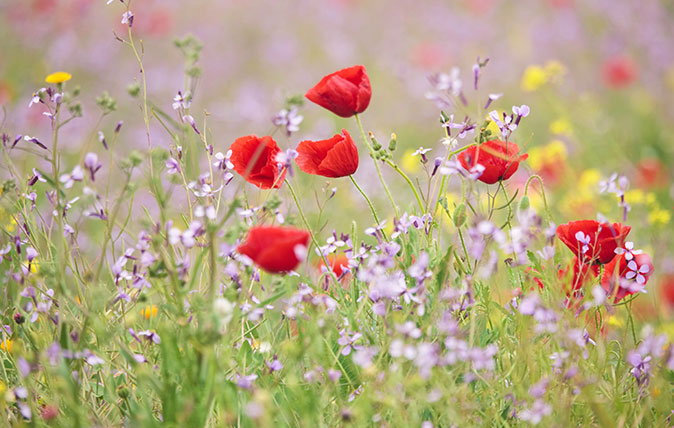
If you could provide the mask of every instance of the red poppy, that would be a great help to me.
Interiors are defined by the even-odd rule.
[[[599,270],[599,265],[590,265],[582,262],[575,256],[571,265],[573,268],[573,276],[570,287],[566,288],[566,294],[568,295],[579,290],[590,280],[599,276],[600,268]],[[569,267],[565,269],[560,269],[558,274],[561,280],[568,271]]]
[[[311,234],[307,231],[290,227],[259,226],[251,228],[244,242],[239,245],[237,249],[239,253],[247,256],[254,261],[256,265],[268,272],[275,273],[291,271],[301,262],[305,255],[308,242]]]
[[[617,256],[606,266],[601,281],[602,285],[608,296],[615,296],[614,303],[618,302],[628,295],[634,294],[642,290],[653,272],[654,269],[649,255],[644,253],[632,255],[629,261],[626,256],[631,253],[624,253]]]
[[[275,156],[281,151],[276,143],[269,135],[261,138],[254,135],[237,138],[230,148],[232,152],[230,160],[234,166],[234,168],[245,180],[257,186],[262,189],[280,188],[285,176],[285,169],[279,173],[278,163]]]
[[[622,245],[631,228],[630,226],[619,224],[621,223],[600,223],[594,220],[582,220],[578,221],[574,221],[558,226],[556,233],[558,237],[578,258],[582,259],[584,263],[592,263],[605,264],[611,261],[614,257],[616,248]]]
[[[662,162],[655,158],[651,158],[647,159],[643,159],[636,164],[637,169],[637,182],[641,188],[652,188],[662,186],[667,183],[667,174],[663,166]]]
[[[300,142],[297,148],[298,155],[295,162],[304,173],[334,178],[348,176],[352,174],[357,170],[359,160],[357,147],[347,131],[344,128],[341,135],[337,134],[330,139],[318,141],[310,141],[308,140]]]
[[[533,280],[538,286],[541,291],[544,287],[544,284],[542,280],[542,276],[540,272],[534,268],[532,267],[529,267],[525,268],[525,279],[528,280]],[[531,290],[529,291],[533,291],[533,287],[529,289]]]
[[[319,83],[317,84],[306,93],[306,98],[315,103],[341,117],[349,117],[361,112],[365,111],[369,104],[372,92],[369,79],[363,65],[358,65],[341,70],[323,77]]]
[[[344,272],[348,269],[350,270],[349,265],[349,258],[344,254],[342,253],[338,255],[334,254],[330,254],[325,257],[337,278],[341,278]],[[319,263],[319,269],[322,269],[325,264],[322,258]]]
[[[674,275],[670,274],[663,279],[661,283],[661,293],[664,300],[669,307],[674,308]]]
[[[519,162],[525,160],[528,156],[527,154],[519,155],[519,149],[518,145],[512,142],[505,142],[498,140],[494,140],[486,142],[479,146],[472,146],[462,152],[457,158],[463,167],[469,170],[478,164],[484,167],[484,170],[478,179],[483,182],[489,184],[493,184],[501,180],[505,180],[509,178],[515,173],[519,166]]]
[[[602,72],[603,79],[606,85],[612,88],[622,88],[631,84],[637,78],[637,65],[632,59],[623,56],[619,56],[608,59],[603,63]]]

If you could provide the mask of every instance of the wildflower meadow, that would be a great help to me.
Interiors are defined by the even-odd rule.
[[[669,1],[549,0],[309,1],[9,0],[0,3],[0,225],[0,427],[530,427],[674,427],[674,40],[674,9]]]

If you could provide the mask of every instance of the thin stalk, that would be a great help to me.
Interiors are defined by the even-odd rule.
[[[399,217],[399,212],[398,207],[394,200],[389,188],[384,180],[378,163],[375,157],[375,153],[373,148],[370,144],[365,134],[364,129],[361,122],[358,114],[354,116],[361,134],[362,139],[367,147],[372,158],[377,172],[378,177],[393,207],[396,216]]]
[[[353,176],[353,175],[348,176],[354,185],[364,198],[368,204],[373,215],[374,219],[378,226],[381,223],[377,215],[374,207],[372,203],[368,197],[362,189],[358,184]],[[385,239],[389,240],[388,239],[385,234],[384,235]],[[381,232],[384,233],[383,231]]]

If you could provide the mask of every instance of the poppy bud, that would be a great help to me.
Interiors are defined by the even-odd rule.
[[[24,323],[25,322],[25,318],[21,313],[17,312],[13,317],[14,321],[19,325]]]

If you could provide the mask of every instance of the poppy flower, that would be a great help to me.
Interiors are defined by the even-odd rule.
[[[636,80],[637,74],[637,65],[632,59],[622,56],[617,56],[609,59],[605,61],[602,67],[602,75],[604,82],[608,87],[616,89],[626,87]]]
[[[247,181],[262,189],[280,188],[284,179],[286,172],[284,168],[280,173],[276,157],[281,151],[276,142],[269,135],[261,138],[254,135],[237,138],[230,148],[232,152],[230,159],[236,171]]]
[[[257,266],[270,273],[288,272],[296,268],[299,263],[304,259],[310,235],[309,231],[289,227],[260,226],[251,228],[245,240],[237,248],[238,253],[248,256]]]
[[[600,223],[594,220],[581,220],[579,221],[574,221],[558,226],[556,232],[559,239],[580,259],[585,263],[607,264],[616,256],[615,250],[622,245],[631,228],[630,226],[619,224],[621,223]]]
[[[662,163],[657,159],[651,158],[639,161],[636,166],[637,168],[637,182],[641,188],[654,188],[665,185],[667,181],[667,174]]]
[[[481,165],[485,169],[477,179],[488,184],[493,184],[499,181],[508,179],[515,173],[519,166],[519,162],[525,160],[528,155],[519,155],[519,149],[518,145],[512,142],[505,142],[498,140],[492,140],[484,143],[479,146],[472,146],[465,150],[458,156],[458,160],[464,168],[470,170],[477,165]]]
[[[674,308],[674,275],[668,275],[662,280],[661,285],[661,293],[663,298],[665,302],[670,308]]]
[[[333,272],[337,278],[341,278],[344,273],[350,270],[348,257],[343,253],[338,255],[332,254],[327,255],[326,258]],[[318,265],[319,269],[322,269],[325,265],[324,261],[321,259]]]
[[[599,276],[600,270],[598,265],[590,265],[582,262],[578,257],[574,257],[571,265],[573,268],[573,277],[569,287],[566,290],[566,294],[568,295],[579,290],[590,280]],[[570,268],[568,266],[565,270],[559,269],[558,275],[560,279],[564,277]]]
[[[343,129],[341,135],[337,134],[328,140],[312,141],[307,140],[300,142],[296,150],[298,154],[296,162],[300,169],[304,172],[310,174],[333,178],[348,176],[352,174],[357,170],[359,160],[357,147],[348,132]]]
[[[346,68],[326,76],[305,94],[306,98],[315,103],[341,117],[350,117],[358,113],[365,111],[369,104],[372,92],[369,79],[364,66],[359,65],[348,68]]]
[[[608,296],[615,296],[614,303],[618,302],[628,295],[634,294],[644,289],[644,287],[654,270],[649,254],[642,253],[631,256],[628,251],[615,257],[610,263],[606,265],[601,281],[602,285]]]

